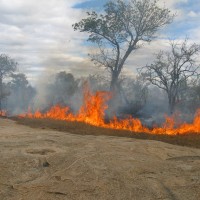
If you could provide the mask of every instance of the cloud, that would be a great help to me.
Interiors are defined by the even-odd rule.
[[[73,31],[72,24],[78,21],[85,16],[85,11],[75,8],[77,4],[81,5],[85,0],[40,0],[37,4],[35,0],[0,0],[0,45],[1,53],[6,53],[17,60],[19,64],[19,70],[27,74],[30,81],[36,81],[41,75],[54,73],[60,70],[65,70],[73,73],[78,76],[93,73],[100,73],[99,69],[95,69],[92,63],[88,60],[87,55],[89,51],[88,47],[82,42],[87,39],[87,34],[76,32]],[[127,62],[127,70],[134,71],[135,66],[141,66],[152,59],[152,54],[164,46],[169,36],[174,36],[177,38],[184,37],[185,34],[189,34],[194,38],[199,39],[199,29],[197,25],[199,22],[199,11],[195,9],[195,5],[188,6],[191,0],[161,0],[161,5],[165,4],[168,7],[174,12],[178,11],[179,17],[175,22],[164,30],[159,40],[145,46],[140,50],[134,53]]]
[[[28,77],[33,77],[33,74],[29,73],[32,72],[36,76],[41,73],[41,69],[46,67],[47,60],[52,61],[57,61],[57,63],[54,62],[55,72],[57,69],[57,65],[59,66],[64,60],[59,61],[59,59],[55,60],[54,57],[63,57],[63,54],[66,59],[72,58],[79,55],[79,57],[87,54],[85,47],[81,46],[83,35],[73,31],[72,24],[79,20],[83,16],[83,12],[72,8],[73,4],[81,2],[81,0],[58,0],[60,1],[54,0],[49,1],[47,0],[41,0],[38,4],[33,0],[0,0],[0,43],[1,53],[6,53],[15,58],[19,63],[19,68],[23,72],[28,72]],[[31,72],[30,68],[34,68]]]
[[[194,11],[190,11],[188,14],[189,17],[198,17],[200,14],[200,13],[198,13]]]

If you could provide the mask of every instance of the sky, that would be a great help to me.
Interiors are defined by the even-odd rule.
[[[72,73],[76,76],[84,76],[96,73],[106,73],[96,68],[88,58],[89,46],[84,42],[87,38],[87,34],[76,32],[72,29],[72,24],[79,21],[84,17],[87,10],[100,10],[108,0],[41,0],[36,2],[35,0],[0,0],[0,54],[7,54],[18,62],[18,71],[26,74],[29,81],[33,84],[43,77],[47,77],[60,71],[64,71]],[[145,45],[140,49],[132,54],[128,60],[125,67],[125,73],[134,74],[136,68],[145,65],[153,60],[154,53],[167,47],[169,39],[182,40],[187,36],[192,42],[200,43],[200,0],[160,0],[161,5],[165,4],[173,13],[176,13],[176,17],[173,23],[169,25],[159,32],[159,37],[150,44]]]

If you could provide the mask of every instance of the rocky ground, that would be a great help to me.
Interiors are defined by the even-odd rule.
[[[178,146],[157,141],[144,140],[140,140],[132,138],[123,138],[111,136],[103,136],[79,135],[45,129],[33,128],[17,124],[13,121],[6,119],[0,119],[0,200],[7,200],[74,200],[108,200],[112,199],[117,200],[170,200],[200,200],[200,149]]]

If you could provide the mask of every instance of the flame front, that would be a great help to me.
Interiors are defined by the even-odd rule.
[[[141,121],[139,119],[130,117],[129,118],[120,120],[115,117],[108,123],[105,122],[105,112],[108,107],[106,102],[112,97],[111,93],[107,92],[97,92],[93,94],[87,89],[84,94],[84,99],[83,104],[80,109],[78,113],[76,114],[71,113],[69,107],[64,107],[57,105],[54,106],[44,113],[40,112],[39,110],[34,113],[32,113],[30,109],[26,114],[19,115],[19,117],[34,118],[39,118],[43,119],[45,118],[58,120],[71,121],[83,122],[92,125],[100,127],[115,129],[122,130],[126,130],[134,132],[142,133],[155,134],[162,134],[175,135],[180,134],[195,133],[200,134],[200,109],[197,111],[193,121],[191,124],[184,123],[178,126],[175,125],[175,117],[166,117],[165,123],[160,127],[155,127],[150,129],[142,125]]]
[[[7,112],[5,110],[1,110],[0,113],[1,118],[2,117],[6,117],[7,116]]]

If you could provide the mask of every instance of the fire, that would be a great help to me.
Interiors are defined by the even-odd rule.
[[[0,113],[1,118],[2,117],[6,117],[7,116],[7,112],[5,110],[1,110]]]
[[[89,90],[84,91],[84,101],[78,113],[76,114],[71,113],[69,107],[61,107],[60,105],[56,105],[51,108],[50,109],[50,110],[44,113],[43,113],[38,110],[34,113],[31,112],[30,108],[26,114],[20,114],[19,117],[36,118],[46,118],[58,120],[73,121],[84,122],[92,125],[105,127],[106,123],[105,125],[104,119],[105,115],[104,111],[109,107],[106,105],[106,101],[107,101],[111,98],[111,94],[107,92],[96,92],[93,96]]]
[[[83,104],[80,109],[78,113],[76,114],[71,113],[69,107],[63,107],[59,105],[55,105],[46,112],[42,113],[42,112],[38,110],[32,114],[31,109],[25,114],[18,115],[20,117],[35,118],[45,119],[45,118],[58,120],[71,121],[83,122],[92,125],[100,127],[115,129],[122,130],[126,130],[134,132],[142,133],[157,134],[162,134],[175,135],[180,134],[195,133],[200,134],[200,109],[197,111],[193,121],[191,124],[185,123],[179,125],[175,124],[176,120],[174,116],[170,117],[166,117],[165,123],[160,127],[155,127],[151,129],[143,126],[140,120],[136,118],[130,117],[126,119],[121,120],[115,117],[108,123],[105,122],[105,112],[108,107],[106,102],[112,97],[111,93],[99,91],[93,94],[87,89],[84,93],[84,99]]]

